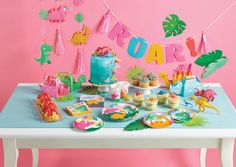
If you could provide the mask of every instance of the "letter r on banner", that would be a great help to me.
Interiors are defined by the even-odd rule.
[[[119,22],[113,27],[113,28],[109,34],[108,36],[111,40],[115,40],[115,39],[117,40],[117,44],[121,47],[125,46],[124,45],[124,41],[123,41],[124,39],[129,37],[131,35],[128,31],[127,27]]]
[[[177,62],[181,62],[185,61],[185,56],[181,54],[183,50],[183,46],[178,44],[171,44],[167,47],[166,48],[166,62],[169,63],[174,63],[175,59]]]

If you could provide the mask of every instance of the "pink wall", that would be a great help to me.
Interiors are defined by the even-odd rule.
[[[2,87],[0,89],[1,94],[0,111],[6,102],[17,83],[22,82],[38,82],[42,81],[44,73],[49,74],[54,74],[59,71],[72,71],[75,58],[76,50],[71,44],[66,44],[67,54],[62,57],[52,56],[52,65],[41,66],[34,61],[34,57],[39,57],[39,45],[41,41],[40,32],[40,21],[38,18],[38,12],[40,8],[40,4],[38,0],[26,0],[22,1],[0,1],[0,6],[2,6],[0,13],[0,49],[1,53],[0,60],[0,71]],[[186,38],[197,33],[207,26],[211,21],[233,2],[233,0],[207,0],[189,1],[181,0],[163,1],[151,0],[147,1],[135,0],[106,0],[111,8],[124,23],[137,35],[143,37],[150,42],[165,43],[165,44],[177,42],[183,44]],[[142,150],[41,150],[40,155],[40,166],[76,166],[75,163],[82,165],[93,166],[98,162],[99,166],[131,166],[140,167],[144,165],[153,166],[153,164],[170,167],[177,166],[188,166],[195,167],[199,166],[198,158],[198,150],[147,150]],[[231,76],[235,70],[235,53],[236,35],[235,31],[236,27],[235,21],[236,11],[236,5],[230,11],[209,30],[206,34],[212,49],[222,49],[229,59],[227,66],[223,68],[203,82],[220,82],[228,93],[235,106],[236,104],[235,97],[236,99],[235,88],[236,80]],[[135,62],[134,64],[143,66],[148,70],[152,70],[157,73],[164,70],[171,71],[177,64],[158,65],[145,63],[144,58],[140,59],[134,59],[128,56],[126,52],[127,46],[120,48],[113,41],[109,40],[106,36],[95,33],[94,29],[101,16],[106,10],[100,0],[87,0],[82,9],[85,16],[85,23],[90,26],[92,33],[91,37],[85,48],[85,60],[88,71],[89,63],[89,56],[97,46],[107,45],[112,47],[122,59],[128,62]],[[161,24],[166,15],[176,12],[187,24],[187,29],[180,37],[165,39]],[[72,20],[76,11],[71,2],[67,1],[72,8],[72,13],[67,17],[67,22],[62,25],[65,39],[69,39],[75,30],[76,23]],[[30,155],[28,150],[23,150],[20,157],[19,166],[30,166],[31,160]],[[218,153],[214,150],[209,152],[208,166],[219,166]],[[54,26],[48,26],[48,42],[53,42],[54,30]],[[120,78],[124,78],[124,73],[131,64],[123,62],[120,72]],[[0,166],[3,166],[3,156],[2,145],[0,145]],[[188,58],[186,62],[193,62],[194,60],[189,56],[188,51],[185,46],[185,53]],[[201,69],[194,67],[194,71],[199,75]],[[112,158],[105,163],[101,160],[107,157]],[[91,157],[95,161],[90,161]],[[119,156],[119,160],[115,159]]]

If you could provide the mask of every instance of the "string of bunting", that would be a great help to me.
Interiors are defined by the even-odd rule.
[[[125,40],[131,37],[128,45],[127,52],[131,57],[137,58],[141,58],[146,55],[146,62],[151,63],[155,62],[156,64],[173,63],[176,61],[179,62],[185,62],[185,57],[182,52],[183,52],[183,46],[180,44],[158,44],[149,42],[143,38],[136,35],[131,31],[120,20],[113,11],[109,7],[105,0],[101,0],[105,7],[106,7],[107,11],[102,17],[99,23],[97,28],[97,32],[103,33],[107,35],[111,40],[115,40],[118,46],[124,47]],[[218,50],[214,51],[210,51],[205,33],[219,20],[236,4],[236,1],[234,1],[203,30],[195,35],[192,36],[186,39],[185,43],[189,50],[192,57],[203,55],[198,58],[206,59],[217,54],[220,59],[222,56],[222,51]],[[168,38],[172,36],[176,36],[181,34],[186,28],[186,23],[179,18],[176,14],[168,15],[162,25],[165,33],[165,37]],[[215,71],[226,63],[227,59],[225,59],[224,63],[217,64],[216,59],[209,59],[213,61],[209,63],[204,65],[204,70],[209,69],[209,65],[214,62],[214,65],[208,73],[209,75]],[[117,22],[114,27],[109,31],[110,27],[110,23],[111,15]],[[201,34],[201,38],[198,47],[196,47],[195,38]],[[205,70],[201,76],[205,79],[208,75],[203,75],[207,72]],[[149,45],[149,50],[147,53],[148,46]],[[198,59],[196,62],[200,61]],[[210,54],[211,56],[207,55]]]

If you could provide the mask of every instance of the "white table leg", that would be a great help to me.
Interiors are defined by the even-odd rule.
[[[17,167],[18,153],[19,155],[18,150],[18,149],[16,145],[16,139],[3,139],[4,153],[4,167]]]
[[[37,167],[38,165],[39,154],[39,150],[35,148],[33,148],[32,150],[31,148],[32,154],[32,167]]]
[[[220,146],[219,145],[220,150],[220,154],[222,167],[233,167],[233,159],[234,143],[234,139],[230,138],[231,139],[221,139]]]
[[[207,149],[205,148],[201,148],[200,153],[200,167],[206,167],[206,155]]]

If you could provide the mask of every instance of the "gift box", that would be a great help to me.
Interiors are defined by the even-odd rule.
[[[189,77],[184,77],[183,80],[179,81],[176,83],[170,86],[170,91],[178,95],[183,97],[187,97],[194,96],[194,94],[196,90],[197,89],[201,89],[202,87],[202,85],[200,81],[197,76],[187,76]]]

